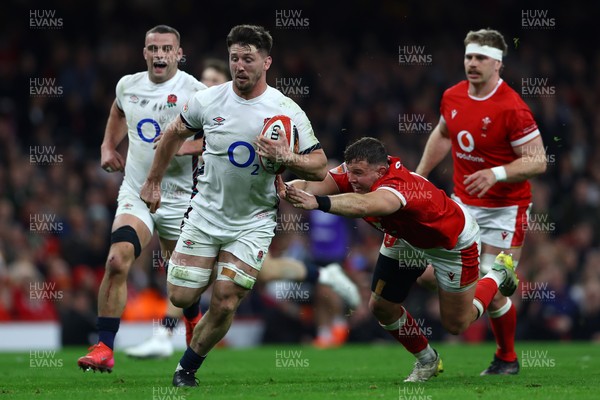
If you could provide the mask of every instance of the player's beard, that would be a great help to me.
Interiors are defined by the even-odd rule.
[[[234,83],[239,92],[245,94],[251,92],[261,77],[262,74],[260,73],[254,74],[247,73],[246,79],[240,82],[237,77],[234,79]]]

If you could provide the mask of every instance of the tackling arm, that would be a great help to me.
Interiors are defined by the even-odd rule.
[[[295,180],[288,182],[288,184],[297,188],[304,191],[314,195],[324,195],[337,194],[339,193],[339,189],[335,181],[330,174],[327,174],[324,180],[318,181]]]
[[[430,172],[441,162],[451,149],[451,141],[448,134],[445,122],[440,121],[433,130],[427,142],[420,162],[415,171],[418,174],[426,178]]]
[[[395,194],[388,190],[381,189],[365,194],[351,193],[347,193],[331,196],[327,196],[330,201],[331,205],[327,212],[343,216],[355,218],[371,216],[383,216],[392,214],[402,207],[402,203],[399,197]],[[315,196],[299,189],[293,186],[287,187],[287,200],[291,202],[295,207],[310,210],[319,208],[319,204]]]

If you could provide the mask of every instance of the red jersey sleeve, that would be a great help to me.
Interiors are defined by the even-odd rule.
[[[516,108],[510,110],[510,114],[507,118],[507,126],[509,129],[509,140],[512,147],[517,147],[528,142],[540,134],[537,124],[529,107],[517,95],[515,101],[518,103]]]
[[[334,168],[329,171],[329,175],[333,178],[338,187],[340,193],[344,193],[353,192],[353,190],[348,178],[347,172],[347,168],[345,163],[344,163]]]

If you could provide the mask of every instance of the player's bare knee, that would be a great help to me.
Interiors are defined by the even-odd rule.
[[[111,251],[107,259],[106,264],[106,272],[110,277],[121,276],[126,276],[133,261],[132,256],[129,257],[122,252],[118,251]]]
[[[467,319],[453,318],[442,318],[442,324],[449,333],[453,335],[458,335],[462,333],[469,327],[470,323]]]
[[[235,313],[243,296],[230,292],[223,293],[219,293],[213,292],[213,298],[211,302],[210,308],[212,313],[219,318],[226,318]]]
[[[383,299],[379,296],[372,294],[369,300],[368,305],[369,309],[376,319],[380,320],[387,320],[391,317],[394,312],[394,308],[392,304],[388,302],[381,300]],[[400,307],[400,305],[397,306]]]
[[[174,306],[181,308],[186,308],[194,303],[194,295],[186,288],[175,286],[171,286],[168,291],[168,295],[169,299]]]

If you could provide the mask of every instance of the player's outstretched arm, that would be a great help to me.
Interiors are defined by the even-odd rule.
[[[541,136],[537,137],[513,149],[518,157],[511,163],[489,169],[480,170],[470,175],[466,176],[464,181],[466,190],[471,194],[476,194],[480,199],[497,181],[508,182],[520,182],[545,172],[547,165],[547,159]]]
[[[402,207],[402,203],[399,197],[391,191],[387,190],[378,190],[366,194],[352,193],[347,193],[330,196],[316,196],[291,186],[287,188],[287,200],[296,207],[308,210],[318,209],[330,213],[348,217],[357,218],[371,216],[383,216],[392,214]]]
[[[112,105],[109,114],[108,120],[106,125],[104,137],[101,147],[101,167],[108,172],[123,171],[125,166],[125,161],[121,155],[117,150],[118,145],[120,144],[127,135],[128,129],[125,115],[123,111],[118,108],[115,100]]]
[[[309,181],[297,179],[286,183],[287,184],[314,195],[326,195],[337,194],[339,193],[339,189],[335,181],[330,174],[327,174],[324,180],[320,181]],[[278,188],[279,186],[279,181],[284,182],[279,175],[278,177]]]
[[[146,204],[149,208],[150,212],[154,213],[160,205],[161,192],[160,187],[161,182],[168,165],[187,137],[194,135],[194,132],[186,128],[181,119],[177,118],[167,127],[159,144],[157,147],[153,162],[147,177],[140,191],[140,197]]]
[[[427,142],[421,159],[415,171],[418,174],[426,178],[432,170],[441,162],[451,149],[451,141],[448,134],[445,122],[440,121],[436,126],[430,135]]]

